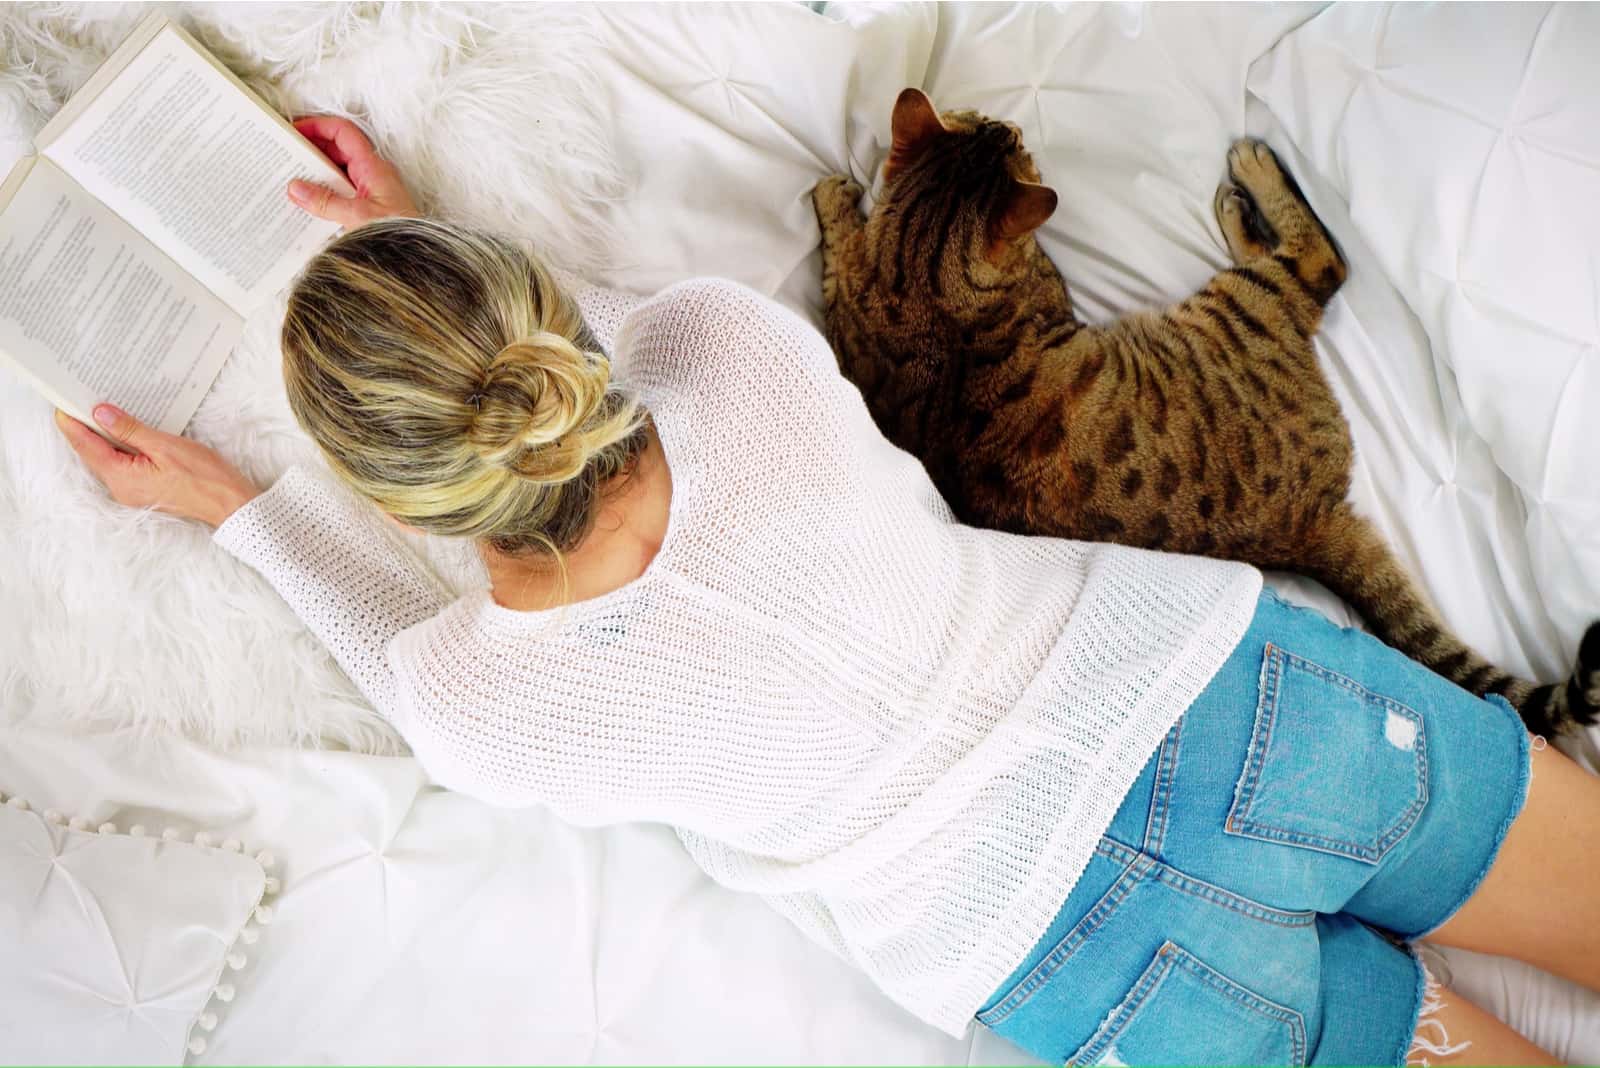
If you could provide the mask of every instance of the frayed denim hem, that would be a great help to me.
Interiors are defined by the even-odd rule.
[[[1402,1063],[1407,1066],[1422,1066],[1426,1068],[1431,1064],[1429,1057],[1445,1057],[1466,1051],[1471,1045],[1470,1041],[1451,1044],[1444,1023],[1436,1015],[1447,1004],[1442,1001],[1443,989],[1414,951],[1412,955],[1418,969],[1419,977],[1416,998],[1416,1024]]]
[[[1425,940],[1454,917],[1478,890],[1497,858],[1512,825],[1525,808],[1531,783],[1531,756],[1535,748],[1545,748],[1533,745],[1533,738],[1525,728],[1517,711],[1505,698],[1497,694],[1489,694],[1485,699],[1503,710],[1516,724],[1519,749],[1520,770],[1513,805],[1498,829],[1485,861],[1454,906],[1447,911],[1444,917],[1421,933],[1405,936],[1408,941]]]
[[[1449,1056],[1466,1050],[1471,1042],[1451,1044],[1442,1022],[1435,1014],[1446,1005],[1441,1000],[1442,988],[1422,961],[1414,945],[1406,945],[1418,972],[1413,1011],[1414,1028],[1404,1053],[1396,1063],[1404,1065],[1430,1065],[1428,1058]],[[1526,806],[1532,776],[1531,761],[1533,750],[1545,748],[1543,744],[1535,744],[1514,708],[1502,695],[1490,694],[1485,699],[1503,710],[1516,723],[1520,768],[1514,800],[1507,815],[1498,828],[1485,862],[1468,885],[1458,901],[1440,921],[1420,934],[1410,937],[1408,943],[1425,940],[1452,919],[1477,891],[1488,874],[1498,856],[1511,827]]]

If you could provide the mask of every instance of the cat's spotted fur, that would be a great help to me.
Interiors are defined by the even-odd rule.
[[[844,374],[858,385],[887,437],[920,458],[963,521],[1010,530],[1217,556],[1313,575],[1350,602],[1382,639],[1471,691],[1506,695],[1536,732],[1593,720],[1600,700],[1600,624],[1587,632],[1573,679],[1544,687],[1509,675],[1483,660],[1446,629],[1376,530],[1348,504],[1351,435],[1310,343],[1326,304],[1346,278],[1346,262],[1286,171],[1263,143],[1240,140],[1227,153],[1228,178],[1218,190],[1214,210],[1234,263],[1199,292],[1166,310],[1135,313],[1103,327],[1077,320],[1065,284],[1032,235],[1056,207],[1013,126],[964,111],[939,115],[923,93],[907,89],[895,106],[893,144],[882,197],[866,220],[857,209],[861,188],[843,176],[823,180],[813,194],[822,233],[825,324]]]

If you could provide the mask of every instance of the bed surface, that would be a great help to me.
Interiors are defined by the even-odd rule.
[[[971,107],[1016,121],[1061,206],[1040,237],[1091,322],[1187,295],[1227,261],[1209,206],[1232,137],[1261,135],[1278,150],[1351,260],[1351,280],[1330,308],[1318,348],[1352,425],[1358,453],[1355,502],[1380,524],[1459,634],[1505,667],[1549,679],[1564,675],[1583,625],[1600,613],[1600,438],[1589,428],[1600,398],[1600,96],[1600,10],[1532,4],[1408,9],[1380,5],[1118,5],[602,7],[585,16],[589,62],[623,194],[601,212],[622,243],[591,276],[640,293],[695,274],[731,276],[819,320],[817,233],[808,194],[819,177],[846,170],[871,188],[887,146],[890,106],[902,86],[921,85],[941,108]],[[646,1062],[1033,1063],[982,1029],[959,1041],[920,1023],[762,904],[711,884],[662,825],[580,831],[538,810],[500,811],[432,787],[409,757],[266,746],[231,752],[170,736],[70,735],[49,728],[52,710],[118,701],[172,705],[190,722],[218,707],[243,708],[259,723],[315,721],[313,710],[339,709],[353,745],[382,747],[350,689],[264,585],[173,524],[130,528],[67,471],[41,403],[0,370],[0,581],[11,617],[0,624],[0,789],[94,817],[232,834],[272,848],[283,867],[278,910],[207,1053],[192,1062]],[[1508,962],[1450,954],[1453,982],[1561,1057],[1600,1062],[1600,998]],[[271,321],[256,322],[195,425],[265,477],[306,452],[275,387]],[[458,588],[477,580],[457,553],[422,545]],[[183,574],[157,582],[134,561],[176,558]],[[1342,614],[1324,590],[1290,580],[1291,593]],[[65,513],[81,542],[50,537]],[[37,674],[47,638],[55,681]]]

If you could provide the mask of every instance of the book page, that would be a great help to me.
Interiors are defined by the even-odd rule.
[[[287,182],[297,177],[351,191],[340,171],[171,25],[165,26],[70,122],[41,142],[44,154],[243,316],[278,292],[339,227],[311,216],[287,199]]]
[[[38,159],[15,186],[9,203],[0,210],[0,349],[55,405],[93,427],[90,412],[95,403],[109,400],[149,424],[173,434],[183,431],[242,330],[243,320],[47,160]]]

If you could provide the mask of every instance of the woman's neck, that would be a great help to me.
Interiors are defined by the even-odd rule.
[[[587,600],[610,592],[638,578],[646,570],[660,548],[667,530],[672,492],[671,476],[654,426],[646,429],[646,442],[631,473],[617,486],[601,487],[600,511],[591,530],[577,546],[563,554],[566,577],[553,558],[542,554],[521,556],[500,553],[485,541],[478,545],[488,573],[495,602],[513,610],[536,611]]]

